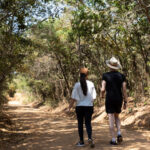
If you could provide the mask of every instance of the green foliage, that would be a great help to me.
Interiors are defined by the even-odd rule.
[[[9,88],[8,93],[13,92],[11,91],[15,91],[17,93],[21,93],[22,95],[23,96],[19,98],[21,98],[20,100],[24,103],[26,103],[24,104],[32,102],[38,99],[34,93],[32,88],[29,83],[30,79],[29,78],[24,76],[25,75],[17,75],[11,82],[9,85]]]
[[[150,19],[149,10],[145,7],[148,3],[148,0],[136,2],[138,1],[120,0],[98,0],[74,1],[66,0],[62,2],[58,0],[54,1],[38,1],[26,0],[21,1],[13,0],[9,4],[8,0],[0,2],[0,9],[2,13],[0,16],[0,52],[1,56],[0,65],[0,72],[1,76],[0,80],[1,86],[1,90],[5,88],[7,82],[13,77],[15,72],[23,74],[20,78],[18,75],[16,79],[17,86],[16,88],[35,96],[47,103],[54,106],[65,97],[70,97],[72,87],[79,77],[79,69],[81,66],[85,66],[89,68],[91,77],[95,84],[99,98],[102,73],[108,71],[108,69],[105,64],[106,60],[113,56],[117,57],[120,61],[123,69],[121,70],[127,77],[127,85],[131,95],[138,97],[138,94],[148,94],[150,83],[149,74],[150,76],[150,47],[149,43],[150,29]],[[60,11],[65,7],[64,11],[59,18],[54,18],[55,14],[47,20],[39,22],[38,23],[39,17],[45,19],[44,15],[46,11],[45,2],[49,8],[50,7],[61,2],[65,5],[58,10]],[[10,83],[10,89],[13,89]],[[31,16],[36,16],[35,18]]]
[[[28,28],[32,25],[36,23],[40,20],[41,16],[47,14],[47,16],[52,15],[51,11],[47,12],[46,5],[45,3],[49,3],[49,7],[51,2],[50,0],[42,1],[44,0],[21,0],[23,1],[15,0],[3,0],[0,3],[0,54],[0,90],[0,95],[2,95],[4,90],[8,88],[7,83],[10,82],[14,75],[14,72],[18,72],[16,71],[22,72],[26,71],[28,66],[27,67],[24,63],[28,60],[25,58],[31,59],[30,57],[34,48],[38,46],[38,44],[34,44],[23,35],[23,31]],[[14,91],[9,86],[9,91],[10,95],[13,95]],[[41,15],[36,15],[39,14]]]
[[[16,92],[16,90],[17,88],[15,83],[10,83],[8,89],[8,93],[10,97],[14,97],[14,95]]]
[[[148,36],[150,33],[149,23],[143,12],[136,10],[141,8],[136,2],[111,0],[102,1],[92,0],[84,1],[68,1],[66,0],[67,5],[64,14],[59,18],[55,20],[51,18],[44,22],[38,24],[29,31],[30,39],[37,43],[37,42],[42,43],[43,47],[39,52],[37,58],[35,57],[34,65],[30,67],[32,74],[33,81],[37,80],[37,82],[33,85],[39,89],[38,93],[42,92],[45,93],[47,99],[51,102],[55,99],[54,103],[59,99],[63,99],[63,96],[69,96],[73,85],[78,79],[78,71],[81,66],[85,66],[89,68],[91,76],[92,77],[93,75],[98,95],[99,95],[102,73],[108,70],[105,64],[106,60],[115,55],[120,60],[123,67],[122,71],[127,77],[127,81],[129,90],[129,94],[138,96],[138,93],[147,94],[143,89],[149,85],[149,75],[150,71],[149,66],[149,41]],[[57,92],[53,95],[47,93],[47,90],[52,91],[60,84],[64,85],[58,90],[61,94]],[[49,63],[52,67],[47,67]],[[47,81],[51,84],[47,86]],[[44,56],[48,55],[49,59]]]

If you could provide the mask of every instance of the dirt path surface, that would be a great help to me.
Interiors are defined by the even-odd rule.
[[[11,114],[15,123],[16,121],[16,131],[11,131],[1,139],[0,144],[0,150],[87,150],[91,149],[85,140],[85,147],[76,147],[75,144],[78,140],[76,120],[61,116],[52,114],[43,110],[33,108],[29,106],[22,105],[15,101],[11,101],[7,109],[8,114]],[[131,128],[123,128],[122,131],[124,137],[124,141],[121,145],[113,146],[109,145],[108,143],[110,139],[109,131],[108,129],[108,125],[104,124],[97,123],[93,123],[93,135],[95,142],[95,150],[150,150],[150,131],[146,130],[134,130]],[[85,132],[85,138],[87,140],[87,136]]]

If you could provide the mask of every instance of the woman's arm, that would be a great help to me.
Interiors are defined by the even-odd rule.
[[[126,109],[127,103],[127,94],[126,90],[127,92],[126,87],[126,82],[123,82],[122,87],[124,100],[124,109]]]
[[[70,111],[70,110],[73,106],[76,100],[71,98],[69,105],[69,113]]]
[[[106,82],[107,81],[103,80],[102,81],[101,93],[101,97],[104,98],[106,87]]]

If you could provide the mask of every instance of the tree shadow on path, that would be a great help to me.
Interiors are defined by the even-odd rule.
[[[78,140],[77,127],[76,120],[49,113],[49,112],[42,111],[39,109],[35,109],[30,107],[24,106],[9,106],[9,109],[7,109],[7,114],[12,114],[14,123],[16,124],[16,130],[9,131],[5,131],[5,137],[1,138],[0,145],[0,150],[76,150],[78,149],[83,150],[87,150],[91,149],[87,143],[87,136],[86,131],[84,131],[85,139],[85,147],[76,147],[75,144]],[[93,135],[96,147],[93,149],[98,150],[149,150],[150,142],[149,144],[150,138],[150,131],[142,130],[134,130],[131,128],[123,128],[122,131],[124,137],[124,141],[121,145],[113,146],[109,145],[110,138],[108,125],[96,123],[93,123]]]

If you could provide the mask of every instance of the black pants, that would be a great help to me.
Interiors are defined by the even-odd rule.
[[[76,108],[76,112],[78,123],[78,131],[80,139],[80,141],[84,141],[83,134],[83,123],[85,119],[85,124],[87,133],[88,135],[88,139],[92,139],[92,129],[91,122],[93,111],[93,107],[91,106],[77,106]]]

